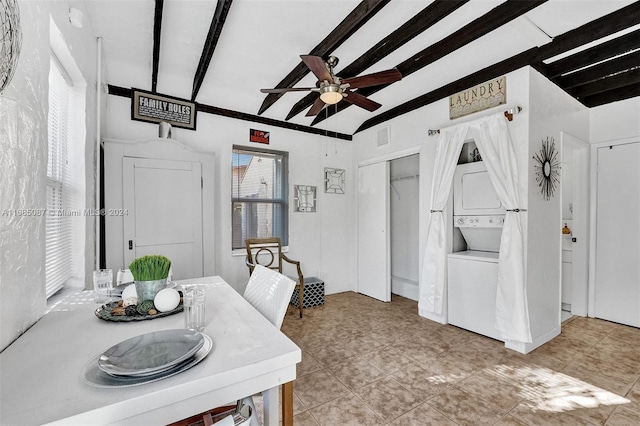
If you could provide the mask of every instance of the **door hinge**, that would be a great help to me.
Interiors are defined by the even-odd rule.
[[[129,240],[128,243],[129,250],[133,250],[133,240]]]
[[[203,179],[201,176],[201,189],[203,189]]]

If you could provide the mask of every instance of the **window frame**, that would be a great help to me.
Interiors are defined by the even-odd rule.
[[[71,280],[78,280],[84,285],[85,274],[84,265],[85,238],[86,234],[84,205],[86,192],[85,180],[86,170],[84,138],[85,134],[84,119],[86,85],[83,80],[74,79],[68,68],[75,65],[61,61],[58,50],[52,43],[49,60],[50,67],[49,74],[47,132],[47,160],[45,226],[45,296],[49,298],[62,288]]]
[[[277,227],[281,229],[281,236],[274,232],[272,236],[281,238],[282,246],[286,247],[288,244],[289,216],[288,171],[289,153],[285,151],[266,149],[259,147],[243,146],[234,144],[232,147],[231,170],[231,204],[230,208],[231,218],[231,246],[232,252],[244,253],[245,249],[244,244],[240,247],[234,247],[234,228],[233,223],[234,207],[235,203],[280,205],[282,220],[277,223],[272,224],[273,228]],[[281,162],[280,169],[277,173],[281,181],[279,188],[280,198],[260,198],[236,197],[234,191],[234,157],[238,151],[250,155],[259,156],[262,154],[266,157],[270,156],[281,157]]]

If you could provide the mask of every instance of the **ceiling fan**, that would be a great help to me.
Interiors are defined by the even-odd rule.
[[[366,87],[392,83],[402,79],[401,73],[395,68],[358,77],[344,78],[335,75],[333,70],[339,61],[337,57],[330,56],[326,62],[320,56],[306,55],[300,55],[302,60],[318,79],[316,87],[298,88],[285,88],[261,89],[261,93],[283,93],[295,91],[307,91],[318,92],[319,95],[305,116],[315,116],[327,105],[335,104],[344,99],[345,101],[363,108],[369,111],[374,111],[382,105],[372,100],[351,90]]]

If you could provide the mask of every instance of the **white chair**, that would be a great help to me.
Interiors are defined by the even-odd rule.
[[[296,283],[289,278],[274,270],[265,267],[261,265],[256,265],[251,275],[244,293],[244,298],[275,326],[280,329]]]
[[[254,268],[247,285],[243,297],[255,308],[276,327],[280,329],[295,286],[296,282],[276,271],[258,264]],[[219,407],[208,413],[204,413],[169,426],[189,426],[191,420],[203,420],[205,425],[212,424],[213,418],[212,414],[227,407]],[[248,420],[248,426],[258,426],[259,424],[257,417],[254,413]],[[252,407],[253,412],[255,412],[252,397],[248,397],[243,400],[244,405],[248,405]],[[290,382],[283,385],[283,392],[293,392],[292,383]],[[244,426],[247,422],[241,424]],[[229,421],[228,417],[225,421]]]

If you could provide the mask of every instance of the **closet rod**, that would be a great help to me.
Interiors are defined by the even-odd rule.
[[[398,177],[392,178],[390,181],[392,182],[404,180],[409,179],[414,179],[419,177],[418,173],[413,175],[410,175]]]
[[[522,107],[518,106],[515,107],[504,111],[504,115],[507,119],[508,121],[512,121],[514,115],[518,114],[522,111]],[[440,129],[433,130],[429,129],[431,130],[428,130],[428,136],[432,136],[440,133]]]

